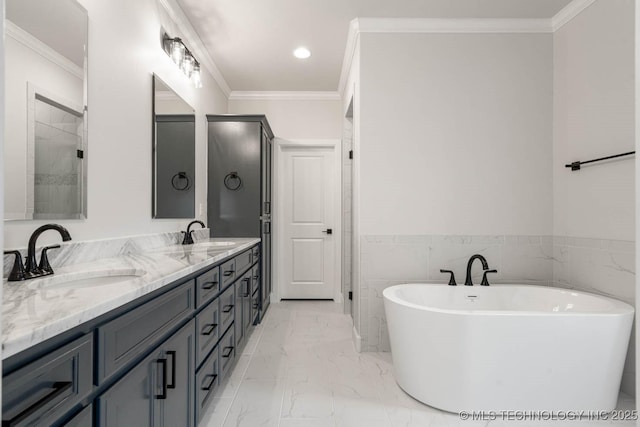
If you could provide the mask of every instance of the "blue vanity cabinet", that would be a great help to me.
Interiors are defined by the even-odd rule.
[[[5,360],[2,396],[2,425],[29,426],[40,425],[84,427],[176,426],[195,427],[213,401],[216,391],[230,375],[258,313],[259,295],[259,253],[255,247],[189,274],[180,279],[23,352]]]
[[[194,320],[191,320],[142,361],[124,377],[99,397],[97,403],[100,426],[108,427],[151,426],[178,426],[193,427],[195,422],[193,404],[195,365],[195,351],[194,341],[195,333]]]
[[[91,334],[87,334],[47,354],[11,373],[3,377],[2,414],[2,426],[21,426],[50,425],[52,421],[62,418],[84,399],[92,390],[93,362],[93,342]]]

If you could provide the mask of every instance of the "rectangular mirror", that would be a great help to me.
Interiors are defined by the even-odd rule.
[[[5,184],[5,220],[60,219],[84,219],[87,213],[87,57],[88,19],[86,10],[75,0],[6,0],[5,31],[5,149],[4,162]]]
[[[153,80],[153,208],[153,218],[195,218],[195,110],[181,98],[164,82],[154,75]]]

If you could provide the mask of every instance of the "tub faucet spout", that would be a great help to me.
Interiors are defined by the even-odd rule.
[[[489,269],[488,264],[486,260],[483,256],[479,254],[474,254],[469,260],[467,266],[465,284],[465,286],[473,286],[471,275],[471,271],[473,263],[477,259],[481,261],[484,270],[488,270]]]

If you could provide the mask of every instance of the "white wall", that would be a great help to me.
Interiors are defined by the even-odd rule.
[[[563,166],[568,163],[631,151],[635,148],[634,0],[598,0],[554,33],[554,134],[553,157],[554,197],[554,264],[553,279],[555,284],[607,295],[634,304],[636,291],[635,246],[635,189],[634,184],[635,164],[632,158],[585,166],[579,171],[573,172]],[[622,390],[630,394],[635,394],[635,337],[632,337],[623,376]]]
[[[227,98],[207,71],[203,73],[203,88],[197,90],[175,66],[161,48],[161,24],[175,35],[178,27],[156,0],[112,0],[105,2],[81,0],[81,4],[88,10],[89,22],[88,99],[89,107],[88,130],[89,139],[88,160],[88,219],[84,221],[59,221],[69,229],[74,241],[178,230],[186,226],[187,220],[152,220],[151,215],[151,172],[152,150],[151,131],[152,73],[156,73],[196,110],[196,211],[199,219],[206,219],[206,114],[227,113]],[[28,236],[41,222],[5,222],[5,248],[26,246]],[[39,243],[60,240],[54,233],[48,233]]]
[[[342,134],[342,118],[341,103],[340,99],[332,100],[237,100],[230,99],[228,112],[232,114],[265,114],[273,131],[275,136],[284,139],[340,139]]]
[[[365,33],[361,36],[361,150],[361,188],[361,235],[480,234],[512,234],[549,235],[552,231],[552,184],[551,161],[552,121],[552,38],[550,34],[401,34]]]
[[[629,157],[623,160],[586,166],[579,172],[572,172],[563,165],[578,160],[585,160],[634,150],[634,37],[633,0],[598,0],[554,34],[554,151],[553,155],[554,191],[554,235],[606,239],[634,240],[635,230],[634,163]]]

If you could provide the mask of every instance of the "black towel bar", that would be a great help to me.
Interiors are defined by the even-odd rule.
[[[599,158],[586,161],[577,161],[570,164],[566,164],[565,167],[569,168],[573,171],[580,170],[582,165],[591,163],[601,161],[612,159],[625,156],[634,155],[636,151],[631,151],[629,152],[623,153],[615,155]]]

